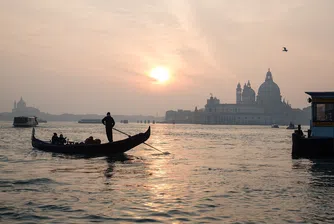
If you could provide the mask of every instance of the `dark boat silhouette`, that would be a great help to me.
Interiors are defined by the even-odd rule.
[[[16,127],[35,127],[39,124],[38,123],[37,117],[31,117],[21,116],[19,117],[14,117],[13,126]]]
[[[305,136],[300,127],[292,134],[292,158],[307,158],[311,159],[322,158],[334,158],[334,92],[306,92],[310,97],[308,101],[311,105],[312,109],[310,127],[307,132],[307,136]]]
[[[35,130],[33,127],[31,141],[32,139],[32,146],[36,149],[47,152],[51,152],[56,153],[72,155],[97,156],[111,156],[117,154],[123,153],[145,142],[150,136],[150,126],[145,133],[141,133],[131,136],[126,139],[115,141],[110,143],[96,144],[69,144],[63,145],[53,144],[49,141],[44,141],[40,140],[35,137]]]
[[[291,121],[289,125],[286,129],[296,129],[295,125],[294,125]]]
[[[82,119],[77,122],[79,123],[89,123],[87,124],[95,123],[99,123],[99,125],[102,121],[101,120],[103,119]]]
[[[277,124],[273,124],[272,123],[271,128],[279,128],[279,125]]]

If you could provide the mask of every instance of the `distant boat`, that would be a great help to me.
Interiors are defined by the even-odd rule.
[[[79,123],[101,123],[102,121],[102,119],[82,119],[77,122]]]
[[[272,123],[271,128],[279,128],[278,124],[273,124]]]
[[[47,123],[47,121],[43,119],[39,118],[37,118],[38,123]]]
[[[296,129],[295,125],[294,125],[291,121],[289,125],[286,129]]]
[[[34,127],[38,125],[37,117],[29,117],[22,116],[18,117],[14,117],[13,126],[16,127]]]

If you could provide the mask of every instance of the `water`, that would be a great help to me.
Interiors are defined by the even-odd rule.
[[[334,190],[334,162],[329,161],[291,160],[291,136],[292,130],[278,129],[262,126],[220,126],[151,124],[152,134],[147,143],[171,154],[165,155],[145,145],[141,145],[127,152],[127,157],[113,159],[104,157],[89,159],[62,156],[33,150],[30,142],[31,128],[11,128],[11,122],[0,122],[0,221],[7,223],[87,223],[91,222],[122,223],[140,222],[145,223],[331,223],[334,218]],[[82,140],[91,135],[106,142],[103,126],[98,124],[80,124],[68,122],[50,122],[36,127],[36,137],[49,140],[54,132],[61,133],[73,140]],[[116,128],[130,134],[143,132],[148,128],[148,124],[117,124]],[[114,140],[125,138],[122,134],[114,132]]]

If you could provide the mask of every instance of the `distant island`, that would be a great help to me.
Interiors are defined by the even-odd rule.
[[[28,107],[22,97],[18,102],[14,101],[14,106],[11,112],[6,112],[0,113],[0,120],[7,121],[12,121],[14,117],[19,116],[35,116],[43,120],[48,121],[73,121],[77,122],[82,119],[101,119],[106,115],[90,114],[72,114],[66,113],[58,115],[42,112],[38,109],[33,107]],[[116,122],[119,122],[123,120],[127,120],[130,122],[138,122],[138,123],[150,120],[151,122],[155,121],[156,122],[160,122],[164,121],[164,117],[160,117],[140,115],[112,115]]]

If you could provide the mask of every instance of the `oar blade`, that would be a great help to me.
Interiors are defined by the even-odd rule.
[[[168,152],[164,152],[153,146],[144,142],[143,144],[144,144],[160,152],[165,155],[171,154]],[[119,132],[128,136],[129,137],[130,137],[132,136],[128,134],[117,129],[113,127],[113,129]]]

